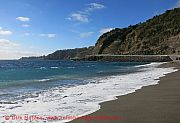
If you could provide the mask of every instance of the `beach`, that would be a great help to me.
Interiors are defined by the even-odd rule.
[[[121,96],[116,100],[101,103],[101,109],[92,114],[88,115],[83,118],[81,118],[71,121],[71,123],[96,123],[94,122],[103,123],[179,123],[180,121],[180,72],[178,69],[178,71],[168,74],[165,76],[160,78],[159,84],[143,87],[143,88],[136,91],[136,92]],[[171,63],[166,63],[158,67],[176,67],[174,68],[180,69],[180,63],[176,62],[169,62]],[[98,119],[98,117],[103,117],[105,118]],[[108,117],[111,117],[112,119],[108,119]],[[113,119],[112,117],[117,117]],[[87,118],[92,118],[90,119]]]
[[[153,63],[121,62],[85,62],[63,61],[1,61],[0,64],[2,68],[0,71],[1,76],[0,83],[1,87],[0,92],[0,122],[27,122],[36,121],[40,123],[51,121],[61,123],[67,122],[79,117],[79,119],[71,122],[83,122],[117,123],[121,122],[130,123],[138,122],[143,123],[148,121],[149,123],[160,122],[167,123],[164,121],[170,121],[170,123],[175,123],[172,120],[178,121],[179,102],[178,98],[179,96],[179,72],[174,72],[180,68],[178,64],[171,62],[167,64],[157,62]],[[159,86],[157,85],[160,78],[161,78]],[[36,118],[31,118],[32,116],[36,116]],[[28,118],[24,115],[28,114]],[[15,118],[11,116],[16,116],[16,120]]]

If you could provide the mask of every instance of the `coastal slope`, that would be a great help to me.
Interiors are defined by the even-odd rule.
[[[130,25],[129,27],[120,29],[121,28],[117,28],[109,32],[103,34],[97,41],[93,50],[94,55],[95,54],[121,54],[142,55],[164,55],[171,54],[180,53],[180,8],[177,8],[172,10],[168,10],[164,13],[160,15],[156,16],[155,16],[151,19],[150,19],[145,22],[134,25]]]
[[[180,8],[174,8],[176,9],[168,10],[164,13],[160,15],[157,15],[150,19],[145,22],[134,25],[130,25],[129,27],[123,28],[116,28],[108,32],[101,35],[94,46],[87,47],[83,48],[70,49],[62,50],[58,50],[46,56],[41,57],[37,57],[37,59],[41,59],[42,58],[48,60],[56,60],[77,59],[82,59],[88,55],[97,55],[101,54],[116,55],[180,55]],[[33,58],[31,57],[27,58],[22,58],[22,60],[27,60]]]

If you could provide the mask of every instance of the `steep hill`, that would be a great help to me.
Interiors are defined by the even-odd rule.
[[[81,48],[62,50],[55,51],[55,52],[46,56],[40,57],[36,57],[51,60],[71,59],[74,58],[83,58],[87,55],[107,54],[114,55],[118,55],[122,54],[127,55],[161,55],[176,54],[180,54],[180,8],[176,8],[172,10],[168,10],[163,14],[156,16],[155,16],[151,19],[150,19],[145,22],[137,24],[132,26],[130,25],[129,27],[120,29],[121,28],[117,28],[100,36],[95,45],[88,48]],[[27,59],[29,58],[25,58],[23,59]]]
[[[172,54],[180,52],[180,8],[177,8],[172,10],[168,10],[163,14],[152,18],[143,23],[139,23],[139,24],[133,26],[129,26],[128,28],[119,29],[117,28],[111,31],[104,34],[98,39],[96,44],[93,50],[93,54],[137,54],[135,55],[142,54],[148,54],[146,55],[155,54]]]

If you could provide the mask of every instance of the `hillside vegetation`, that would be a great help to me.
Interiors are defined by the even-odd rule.
[[[50,60],[54,60],[79,58],[83,58],[87,55],[107,54],[114,55],[118,55],[122,54],[127,55],[163,55],[180,54],[180,8],[176,8],[172,10],[168,10],[163,14],[156,16],[155,16],[151,19],[150,19],[145,22],[134,25],[130,25],[129,27],[120,29],[121,28],[115,28],[115,29],[100,36],[95,45],[87,48],[80,48],[63,50],[59,50],[53,53],[46,56],[40,57],[36,57]],[[27,58],[22,58],[25,59],[29,59]]]
[[[156,55],[157,54],[172,54],[180,52],[180,8],[177,8],[173,10],[168,10],[163,14],[152,18],[143,23],[139,23],[139,24],[133,26],[129,26],[128,28],[119,29],[117,28],[100,36],[94,48],[93,53],[96,54],[144,54],[148,55],[152,54]]]

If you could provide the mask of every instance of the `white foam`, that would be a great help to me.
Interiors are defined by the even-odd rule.
[[[44,82],[52,80],[50,79],[41,79],[36,81],[40,82]]]
[[[58,69],[60,67],[49,67],[52,69]]]
[[[0,104],[1,108],[0,109],[0,121],[2,121],[4,115],[8,115],[12,114],[19,115],[23,115],[28,114],[28,115],[51,116],[81,116],[89,114],[96,111],[100,109],[100,103],[103,102],[112,100],[116,99],[116,96],[124,95],[130,93],[134,92],[138,89],[142,88],[144,86],[153,85],[158,84],[158,79],[166,74],[177,71],[172,68],[155,68],[160,64],[158,63],[149,65],[147,68],[144,68],[139,72],[123,75],[113,76],[101,78],[96,78],[89,80],[88,79],[89,83],[85,85],[79,85],[74,87],[70,87],[54,88],[50,90],[42,92],[38,97],[34,98],[29,98],[23,101],[19,101],[18,104]],[[58,121],[58,123],[70,121],[69,120],[65,120],[63,121]],[[38,122],[44,122],[39,120]]]
[[[37,68],[40,69],[46,69],[46,67],[39,67],[41,68]]]
[[[148,66],[152,67],[156,67],[162,64],[167,63],[165,62],[152,62],[152,63],[140,65],[136,65],[135,67],[150,67]]]

